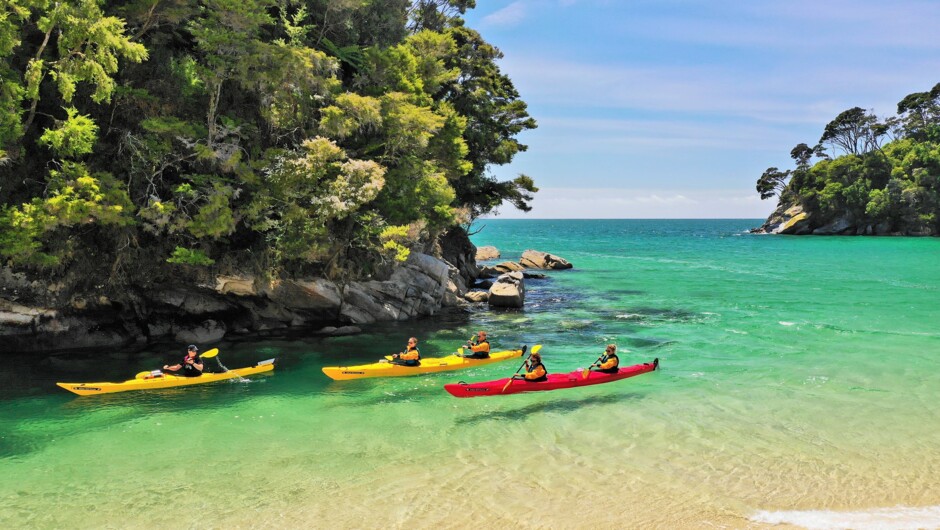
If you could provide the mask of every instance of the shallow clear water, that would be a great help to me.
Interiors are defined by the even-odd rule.
[[[233,368],[276,355],[277,370],[247,382],[77,399],[54,386],[55,381],[119,380],[163,363],[168,351],[44,357],[12,355],[0,373],[0,528],[115,527],[312,527],[329,528],[466,526],[549,527],[756,527],[784,523],[814,528],[928,528],[940,526],[940,375],[940,239],[754,236],[744,232],[759,221],[548,221],[488,220],[477,223],[476,245],[496,245],[508,260],[531,248],[553,252],[573,262],[575,270],[549,272],[546,280],[529,280],[524,311],[475,310],[406,323],[378,325],[359,336],[328,339],[300,338],[220,344],[225,365]],[[442,391],[443,383],[503,378],[519,366],[515,361],[430,376],[331,383],[319,370],[324,366],[367,362],[400,348],[409,334],[420,337],[423,356],[452,351],[477,329],[489,330],[495,348],[540,344],[549,371],[568,371],[589,365],[610,341],[626,351],[622,362],[662,361],[660,371],[612,384],[557,392],[459,400]]]

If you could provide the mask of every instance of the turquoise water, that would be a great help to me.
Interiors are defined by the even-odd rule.
[[[475,244],[498,246],[505,259],[517,259],[526,248],[545,250],[569,259],[576,268],[529,281],[525,310],[495,311],[477,308],[413,322],[378,325],[355,337],[261,340],[218,344],[228,368],[276,356],[279,364],[272,376],[191,388],[76,399],[53,385],[55,381],[117,380],[160,365],[177,344],[149,352],[43,357],[13,354],[0,372],[0,528],[114,527],[235,527],[404,528],[437,526],[739,528],[785,523],[814,528],[940,528],[940,379],[940,239],[758,236],[745,233],[759,221],[591,221],[489,220],[476,223]],[[458,400],[442,391],[443,383],[503,378],[519,366],[514,360],[467,371],[406,378],[332,382],[319,371],[322,366],[368,362],[401,347],[408,335],[418,335],[424,356],[452,351],[477,329],[488,329],[496,349],[539,344],[550,372],[587,367],[610,341],[620,346],[625,364],[661,359],[660,371],[612,384],[559,392]]]

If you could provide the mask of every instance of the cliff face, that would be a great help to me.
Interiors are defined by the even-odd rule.
[[[217,276],[212,284],[164,283],[123,291],[120,297],[106,296],[103,290],[66,294],[56,292],[58,285],[32,280],[23,274],[0,268],[0,352],[28,352],[141,346],[158,340],[174,340],[185,343],[211,343],[229,335],[249,334],[288,328],[305,328],[318,333],[355,332],[354,326],[381,321],[405,320],[434,314],[445,307],[461,305],[469,283],[476,277],[475,249],[461,229],[441,239],[442,258],[414,252],[405,263],[395,268],[388,279],[339,283],[323,278],[306,278],[267,282],[245,275]]]

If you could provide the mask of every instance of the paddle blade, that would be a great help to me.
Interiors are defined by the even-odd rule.
[[[538,353],[542,347],[542,345],[535,345],[533,348],[531,353]]]
[[[587,379],[588,378],[590,373],[590,369],[584,369],[582,373],[582,377],[583,379]]]
[[[384,358],[385,360],[390,361],[394,359],[395,358],[391,355],[388,355],[384,356]]]
[[[459,356],[463,356],[464,352],[464,348],[460,347],[462,348],[458,348],[457,353]]]
[[[505,392],[511,384],[513,381],[513,379],[511,377],[507,382],[505,386],[503,387],[501,392]]]
[[[200,355],[201,358],[210,358],[214,357],[219,354],[219,350],[215,348],[207,351]]]

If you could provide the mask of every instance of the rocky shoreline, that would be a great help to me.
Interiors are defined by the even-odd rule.
[[[887,222],[875,223],[847,212],[833,219],[821,219],[806,211],[798,204],[782,203],[768,218],[762,226],[752,229],[750,233],[763,234],[809,235],[865,235],[888,236],[934,236],[938,235],[934,229],[919,220],[910,220],[895,223]]]
[[[305,330],[313,335],[339,335],[359,333],[362,325],[383,321],[402,321],[436,314],[443,309],[456,308],[473,303],[486,303],[495,308],[522,308],[525,302],[525,278],[545,277],[526,269],[563,269],[572,267],[566,260],[541,251],[526,251],[520,263],[506,262],[482,268],[477,266],[477,250],[465,236],[440,241],[440,257],[414,252],[405,263],[395,268],[387,279],[340,283],[323,278],[296,279],[267,282],[245,274],[216,275],[214,281],[195,284],[167,283],[126,291],[119,300],[98,292],[71,294],[66,302],[41,304],[34,301],[49,298],[49,286],[7,269],[0,269],[0,352],[53,352],[100,348],[142,348],[152,343],[169,341],[208,344],[227,338],[280,331]]]

